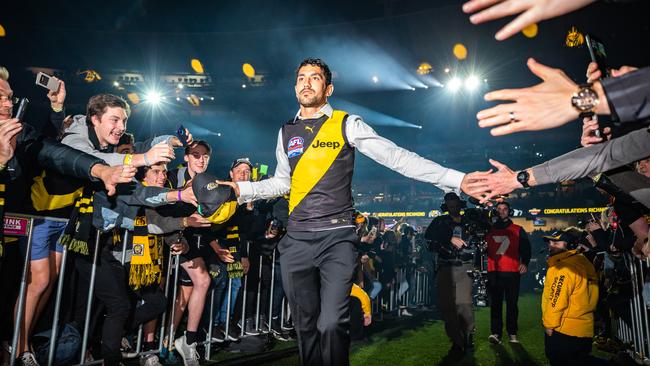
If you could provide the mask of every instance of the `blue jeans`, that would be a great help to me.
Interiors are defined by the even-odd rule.
[[[235,304],[238,292],[241,286],[241,278],[232,278],[232,286],[230,296],[230,314],[234,313]],[[219,319],[220,324],[225,324],[227,318],[228,300],[225,296],[221,304],[221,309]],[[230,279],[226,278],[226,284],[225,291],[227,295],[228,282]]]
[[[212,290],[214,290],[214,305],[211,313],[210,314],[211,309],[210,308],[209,297],[206,303],[204,310],[204,319],[208,313],[207,319],[212,319],[214,324],[219,324],[220,320],[221,307],[224,300],[225,294],[227,288],[228,282],[228,278],[225,265],[220,263],[218,264],[210,264],[210,266],[217,266],[219,269],[219,274],[215,277],[212,278]],[[208,297],[210,295],[208,292]]]
[[[381,291],[382,287],[382,285],[379,281],[375,280],[372,280],[367,287],[369,290],[369,296],[371,300],[374,300],[378,295]]]

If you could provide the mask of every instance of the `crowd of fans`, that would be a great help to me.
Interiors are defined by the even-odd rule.
[[[177,362],[178,355],[187,366],[197,363],[208,342],[236,349],[262,349],[268,346],[268,335],[281,342],[296,339],[282,285],[277,244],[286,231],[288,204],[286,197],[240,205],[220,206],[218,213],[206,214],[210,207],[195,196],[196,183],[209,167],[212,148],[206,141],[194,140],[189,130],[182,136],[163,135],[139,143],[126,129],[130,110],[127,102],[118,96],[103,93],[89,99],[86,115],[65,116],[65,83],[61,80],[59,90],[47,92],[52,106],[49,129],[42,132],[57,140],[47,140],[39,135],[35,141],[76,148],[65,162],[44,163],[18,149],[5,165],[17,167],[2,172],[8,184],[4,212],[35,215],[30,238],[5,236],[2,245],[2,291],[11,300],[2,302],[3,363],[14,353],[19,363],[30,365],[49,363],[50,339],[54,339],[54,364],[62,364],[102,359],[105,364],[117,364],[124,358],[139,354],[141,365]],[[352,292],[352,339],[365,339],[364,329],[378,312],[396,310],[400,316],[412,316],[407,308],[430,303],[431,296],[424,298],[424,281],[415,288],[415,277],[433,273],[432,261],[421,234],[406,222],[392,222],[388,229],[383,219],[357,214],[359,245],[358,272]],[[98,158],[87,164],[111,164],[111,175],[97,175],[109,189],[105,190],[97,180],[78,174],[76,179],[60,167],[86,155]],[[14,102],[5,68],[0,79],[4,126],[21,123],[10,118]],[[243,157],[232,161],[229,179],[234,182],[252,181],[253,162]],[[183,150],[183,163],[172,169],[166,165],[175,158],[174,148]],[[24,291],[19,291],[24,257],[28,256]],[[55,338],[51,338],[53,319],[56,318]],[[266,334],[265,341],[250,341]],[[13,330],[18,318],[17,339]]]

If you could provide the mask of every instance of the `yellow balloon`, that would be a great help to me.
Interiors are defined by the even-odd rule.
[[[194,94],[190,94],[188,97],[188,100],[190,104],[196,107],[198,107],[200,104],[200,98]]]
[[[197,59],[192,59],[191,62],[191,66],[194,71],[198,74],[202,74],[204,73],[204,69],[202,63]]]
[[[466,59],[467,55],[467,51],[466,47],[463,44],[459,43],[454,45],[453,49],[453,53],[455,57],[459,60],[463,60]]]
[[[1,24],[0,27],[0,37],[2,37],[6,36],[6,32],[3,26]]]
[[[246,76],[249,78],[253,78],[255,75],[255,70],[252,65],[248,63],[244,63],[242,66],[242,70],[245,76]]]
[[[532,24],[522,29],[522,33],[525,34],[523,35],[529,38],[534,38],[538,33],[538,25],[535,23]]]
[[[135,105],[140,103],[140,99],[138,95],[139,94],[134,93],[131,93],[127,94],[127,97],[131,103]]]

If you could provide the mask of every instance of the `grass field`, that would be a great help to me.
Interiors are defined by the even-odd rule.
[[[351,365],[439,365],[452,364],[475,365],[547,365],[544,353],[544,339],[541,318],[540,297],[536,294],[525,294],[519,300],[519,333],[520,345],[507,343],[497,346],[490,344],[487,340],[490,331],[489,326],[489,308],[479,308],[475,313],[476,317],[477,331],[475,335],[475,350],[473,356],[467,356],[459,363],[446,361],[445,357],[450,347],[450,343],[445,334],[443,322],[431,316],[419,325],[409,329],[404,329],[393,335],[389,329],[372,337],[373,343],[362,347],[355,347],[351,355]]]
[[[477,331],[475,337],[475,350],[473,356],[466,356],[463,360],[451,362],[445,359],[450,346],[444,330],[444,324],[434,311],[421,312],[412,318],[390,319],[375,324],[370,336],[370,342],[353,344],[351,354],[351,365],[365,366],[404,365],[513,365],[540,366],[548,364],[544,355],[544,340],[541,322],[540,294],[523,294],[519,300],[519,345],[506,343],[498,346],[492,345],[486,340],[489,334],[489,308],[477,308],[476,315]],[[283,359],[268,363],[256,361],[255,365],[276,365],[289,366],[298,365],[297,353]],[[281,347],[296,346],[292,343],[283,343]],[[217,357],[222,360],[226,356],[222,353]]]

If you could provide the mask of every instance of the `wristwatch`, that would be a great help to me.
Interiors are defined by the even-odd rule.
[[[530,187],[528,183],[528,182],[530,178],[530,174],[525,170],[518,172],[516,178],[519,183],[526,189]]]
[[[578,110],[580,118],[588,117],[592,117],[595,113],[596,108],[599,103],[599,98],[597,93],[592,87],[592,83],[587,83],[578,85],[579,89],[571,96],[571,103],[574,108]]]

